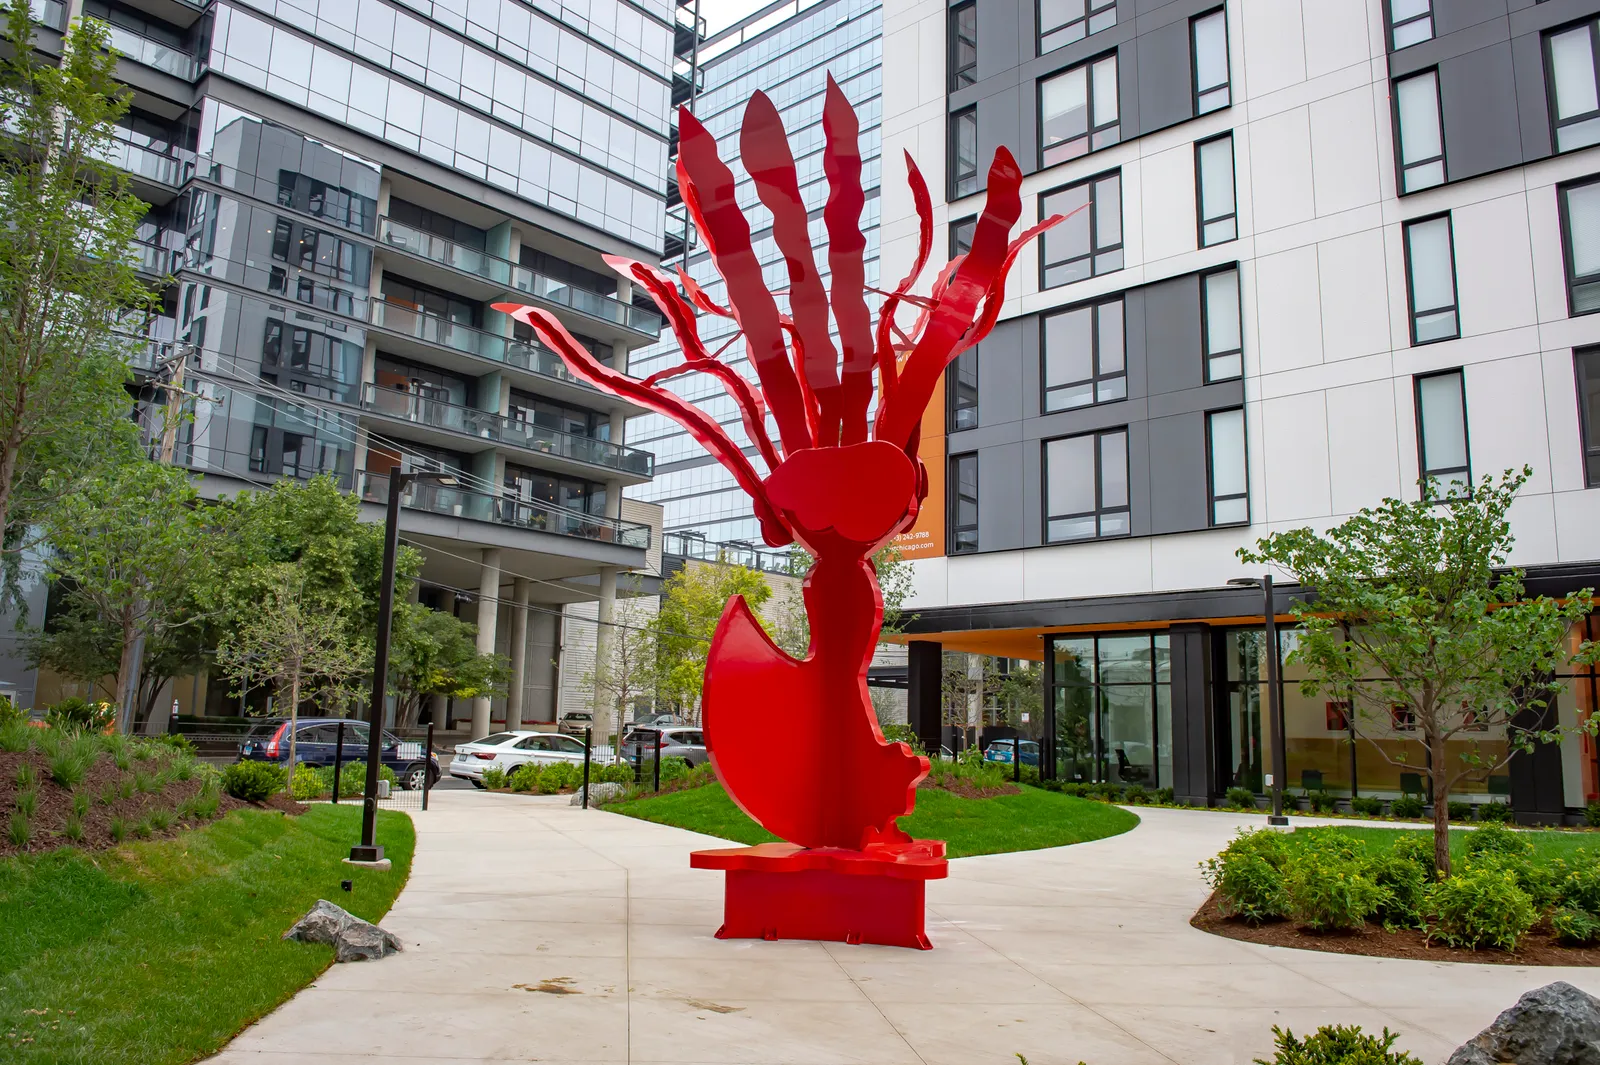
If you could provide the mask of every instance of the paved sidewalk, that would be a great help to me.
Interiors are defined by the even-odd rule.
[[[407,952],[379,963],[338,965],[212,1060],[227,1065],[363,1063],[557,1062],[1016,1065],[1018,1051],[1033,1065],[1239,1065],[1269,1054],[1273,1023],[1303,1031],[1334,1021],[1401,1031],[1401,1045],[1434,1065],[1528,989],[1562,978],[1600,995],[1600,971],[1415,962],[1350,957],[1245,944],[1194,931],[1186,922],[1205,894],[1195,863],[1221,848],[1239,824],[1262,820],[1229,813],[1141,810],[1142,825],[1124,836],[1066,848],[956,860],[949,880],[929,883],[931,951],[795,942],[716,941],[722,875],[687,869],[687,852],[723,841],[598,811],[579,811],[560,799],[441,791],[428,814],[417,814],[418,847],[411,879],[384,925],[403,938]]]

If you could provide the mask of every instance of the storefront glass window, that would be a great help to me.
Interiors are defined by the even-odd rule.
[[[1172,782],[1170,706],[1170,641],[1166,634],[1141,634],[1054,640],[1055,698],[1055,742],[1058,779],[1074,781],[1103,781],[1157,788]]]

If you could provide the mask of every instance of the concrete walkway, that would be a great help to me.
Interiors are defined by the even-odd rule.
[[[800,942],[716,941],[722,875],[687,868],[687,852],[722,841],[543,798],[441,791],[428,814],[417,814],[418,848],[411,880],[384,924],[405,941],[406,953],[378,963],[338,965],[212,1060],[232,1065],[362,1063],[560,1062],[1016,1065],[1018,1051],[1033,1065],[1233,1065],[1269,1056],[1274,1023],[1304,1033],[1325,1022],[1401,1031],[1401,1045],[1434,1065],[1527,990],[1561,978],[1600,995],[1600,971],[1366,959],[1244,944],[1194,931],[1186,922],[1205,894],[1195,863],[1221,849],[1238,825],[1262,820],[1229,813],[1141,810],[1142,825],[1124,836],[1069,848],[955,860],[949,880],[929,884],[931,952]]]

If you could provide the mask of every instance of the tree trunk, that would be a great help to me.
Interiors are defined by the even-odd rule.
[[[1449,781],[1444,777],[1445,755],[1445,740],[1438,735],[1429,739],[1430,756],[1430,781],[1432,785],[1434,809],[1433,814],[1435,853],[1435,866],[1441,877],[1448,877],[1451,870],[1449,828]]]
[[[125,734],[131,732],[135,690],[137,685],[136,668],[138,637],[131,619],[125,615],[121,628],[122,640],[116,691],[115,719],[117,731]]]
[[[287,776],[286,787],[292,799],[292,782],[297,767],[296,752],[297,715],[301,682],[300,671],[298,667],[292,671],[289,700],[289,766]]]

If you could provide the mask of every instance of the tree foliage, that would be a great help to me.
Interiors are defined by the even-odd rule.
[[[504,656],[478,653],[476,642],[477,627],[450,614],[418,604],[396,604],[391,645],[391,684],[397,698],[397,720],[410,725],[418,720],[424,700],[436,694],[456,699],[504,696],[511,678],[510,666]]]
[[[0,535],[10,549],[19,546],[24,528],[38,521],[60,491],[118,450],[131,454],[136,443],[134,427],[126,416],[129,342],[117,333],[122,323],[151,305],[151,293],[141,283],[129,248],[146,207],[129,189],[127,176],[113,164],[115,123],[128,109],[129,93],[115,80],[116,55],[108,51],[108,31],[96,20],[79,20],[68,33],[59,67],[34,50],[29,0],[11,0],[5,30],[8,46],[0,63],[0,127],[6,131],[6,151],[0,155],[0,485]]]
[[[1304,633],[1288,660],[1307,666],[1303,692],[1353,701],[1355,733],[1373,743],[1385,758],[1426,775],[1433,784],[1436,866],[1448,873],[1448,797],[1467,774],[1484,775],[1506,764],[1513,752],[1560,739],[1560,730],[1545,712],[1559,686],[1550,678],[1574,664],[1594,662],[1598,649],[1587,641],[1569,640],[1569,632],[1591,611],[1591,591],[1583,588],[1560,600],[1525,593],[1522,570],[1507,566],[1514,541],[1506,514],[1532,470],[1525,467],[1436,498],[1426,482],[1420,500],[1385,499],[1323,534],[1305,528],[1276,533],[1239,552],[1241,559],[1282,567],[1313,595],[1291,607]],[[1375,741],[1393,738],[1396,720],[1410,721],[1429,755],[1415,766]]]
[[[762,573],[738,564],[721,562],[714,564],[688,564],[663,583],[660,610],[654,623],[660,665],[656,677],[658,696],[686,708],[698,708],[710,641],[728,600],[734,595],[742,595],[753,612],[758,612],[773,593]]]
[[[608,731],[618,737],[613,746],[613,760],[621,760],[620,742],[628,709],[637,702],[657,695],[669,666],[661,652],[659,623],[640,624],[635,620],[626,620],[621,624],[614,624],[606,639],[597,641],[595,666],[584,678],[584,683],[594,694],[592,707],[602,742]],[[634,598],[629,602],[639,602],[637,578]],[[620,601],[618,607],[626,619],[631,612],[624,611]]]
[[[897,634],[908,619],[903,614],[903,604],[910,594],[913,576],[911,565],[892,542],[879,549],[872,558],[884,606],[881,634]],[[803,584],[797,583],[787,589],[775,610],[770,610],[764,624],[776,643],[789,654],[800,659],[809,653],[811,630],[803,594]],[[793,547],[789,557],[790,576],[803,579],[816,560],[802,548]]]

